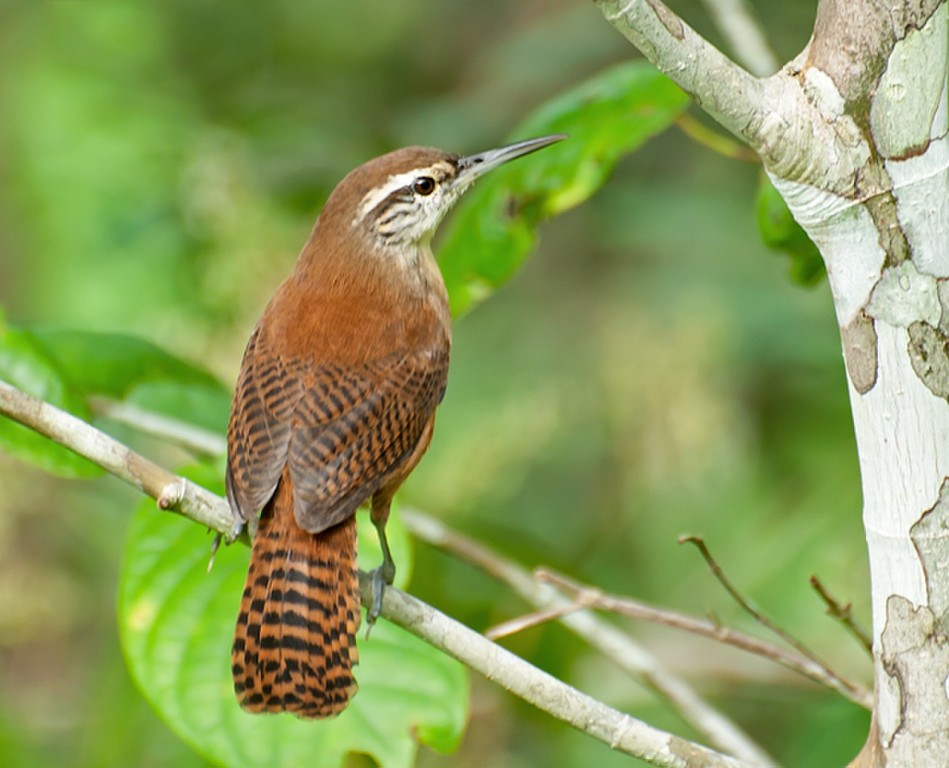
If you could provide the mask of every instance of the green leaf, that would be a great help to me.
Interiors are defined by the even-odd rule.
[[[792,280],[803,285],[813,285],[819,282],[825,274],[825,267],[818,248],[794,219],[786,203],[766,175],[762,172],[757,195],[757,215],[760,234],[765,245],[790,257],[790,273]]]
[[[176,381],[159,381],[145,383],[132,388],[125,401],[148,411],[165,415],[203,428],[221,435],[225,432],[229,416],[231,398],[228,392],[219,384],[212,386],[182,384]]]
[[[139,337],[116,333],[102,333],[74,330],[43,330],[34,330],[35,335],[57,360],[62,369],[78,389],[86,393],[121,399],[136,385],[161,380],[177,382],[181,384],[220,389],[222,387],[211,374],[177,358],[148,341]]]
[[[446,231],[439,258],[455,314],[461,313],[509,279],[520,266],[536,241],[535,228],[542,219],[562,212],[587,200],[606,180],[618,160],[667,128],[688,105],[688,97],[673,83],[647,63],[633,62],[604,71],[593,79],[544,105],[517,129],[516,136],[530,137],[551,133],[568,133],[569,139],[492,172],[469,193]]]
[[[30,394],[86,420],[90,417],[88,407],[80,393],[73,388],[56,360],[50,356],[42,343],[31,332],[7,326],[0,326],[0,378]],[[65,448],[29,429],[5,417],[0,416],[0,449],[24,461],[32,463],[51,473],[67,477],[88,477],[103,473],[98,467]]]
[[[229,391],[208,372],[176,357],[142,338],[118,333],[101,333],[71,330],[38,330],[34,332],[74,386],[86,396],[102,396],[125,401],[142,409],[164,415],[222,434],[226,429],[231,399]]]
[[[119,598],[120,637],[134,680],[171,728],[203,755],[215,763],[239,766],[341,766],[349,752],[369,754],[382,767],[404,768],[414,764],[419,740],[442,752],[456,749],[467,718],[467,681],[463,666],[381,618],[368,641],[359,636],[360,663],[356,673],[361,690],[340,717],[324,721],[302,721],[290,715],[252,716],[240,710],[233,694],[230,670],[230,646],[249,556],[249,549],[239,544],[219,551],[212,572],[206,573],[211,538],[194,523],[155,511],[153,502],[144,502],[133,519],[125,551]],[[408,537],[391,524],[391,541],[403,581],[409,574]],[[360,548],[361,561],[371,567],[379,559]],[[375,539],[374,532],[360,530],[361,542]]]

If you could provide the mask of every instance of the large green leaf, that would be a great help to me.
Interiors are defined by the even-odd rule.
[[[359,635],[358,695],[340,717],[325,721],[302,721],[290,715],[252,716],[240,710],[233,694],[230,671],[230,646],[249,555],[248,547],[236,545],[219,552],[212,572],[207,573],[210,537],[192,522],[156,512],[153,503],[145,502],[135,515],[127,542],[120,589],[119,616],[122,643],[134,680],[174,731],[214,763],[237,766],[319,766],[325,768],[341,765],[349,752],[370,754],[380,766],[407,767],[413,765],[419,741],[443,752],[455,749],[467,718],[467,685],[463,666],[381,618],[368,640]],[[408,538],[393,517],[391,543],[403,582],[411,568]],[[368,567],[379,561],[372,533],[360,530],[360,559]]]
[[[221,387],[211,374],[177,358],[143,338],[121,333],[103,333],[63,329],[38,329],[33,332],[59,364],[76,387],[85,393],[107,396],[118,399],[124,397],[132,387],[147,382],[162,380],[172,380],[185,385],[209,387]]]
[[[102,396],[127,402],[148,410],[224,434],[230,403],[229,391],[207,371],[175,357],[145,339],[121,333],[102,333],[73,330],[37,330],[33,332],[76,390],[87,396]]]
[[[593,79],[544,105],[517,129],[516,136],[528,137],[552,133],[568,133],[569,139],[493,172],[467,195],[445,234],[439,258],[451,299],[453,311],[458,315],[510,278],[524,260],[535,243],[535,226],[544,218],[560,213],[585,201],[605,182],[617,161],[666,128],[689,105],[688,97],[663,75],[644,62],[632,62],[605,71]]]
[[[0,378],[28,393],[84,419],[89,419],[88,407],[82,396],[70,383],[58,363],[46,350],[41,342],[31,332],[4,325],[0,317]],[[65,448],[29,429],[7,418],[0,416],[0,449],[20,459],[37,465],[51,473],[67,477],[93,476],[102,472],[99,468]]]

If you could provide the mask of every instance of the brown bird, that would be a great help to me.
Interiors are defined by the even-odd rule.
[[[477,177],[507,161],[559,141],[563,136],[546,136],[461,158],[432,148],[409,147],[376,158],[349,173],[329,196],[293,271],[269,302],[247,345],[236,386],[228,429],[227,496],[240,528],[246,522],[253,536],[252,554],[232,648],[232,676],[240,705],[250,712],[290,712],[309,719],[339,714],[357,690],[352,670],[357,661],[355,637],[360,621],[355,511],[368,500],[383,550],[383,564],[373,571],[374,598],[366,619],[373,623],[381,609],[384,585],[392,583],[395,571],[384,533],[393,494],[419,461],[431,441],[435,411],[444,394],[448,371],[451,331],[447,292],[429,243],[445,213]]]

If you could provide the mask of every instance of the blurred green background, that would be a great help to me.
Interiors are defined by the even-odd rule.
[[[709,575],[696,553],[675,543],[680,533],[701,533],[731,575],[762,607],[847,674],[867,682],[870,662],[824,611],[806,581],[815,572],[869,624],[858,474],[838,338],[827,284],[804,290],[788,280],[789,262],[761,245],[753,205],[760,168],[714,154],[674,128],[626,159],[594,200],[543,226],[539,248],[512,283],[456,323],[451,378],[433,446],[401,497],[529,566],[548,564],[595,585],[754,630]],[[247,336],[269,295],[291,267],[324,197],[343,174],[369,157],[405,144],[429,144],[464,153],[498,145],[538,104],[606,67],[637,55],[589,2],[401,1],[227,3],[207,0],[4,2],[0,8],[0,307],[17,324],[137,333],[232,382]],[[0,455],[0,752],[9,766],[199,766],[205,763],[167,729],[132,685],[119,651],[114,618],[118,561],[136,494],[115,480],[61,481]],[[840,765],[855,753],[867,732],[866,712],[771,665],[699,639],[649,626],[627,624],[634,635],[744,726],[786,766]],[[471,725],[457,754],[420,753],[421,766],[628,765],[632,762],[473,677]],[[613,705],[691,737],[674,713],[555,624],[503,641],[520,655]],[[418,544],[412,592],[479,630],[528,610],[507,589],[446,554]],[[796,54],[808,40],[816,2],[755,2],[782,61]],[[715,42],[720,40],[699,2],[675,2],[676,10]],[[170,465],[183,457],[158,443],[139,440],[136,447]]]

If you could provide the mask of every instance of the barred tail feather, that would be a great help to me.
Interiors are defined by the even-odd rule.
[[[292,487],[282,481],[274,498],[264,511],[253,545],[251,560],[237,623],[232,654],[232,670],[236,695],[242,708],[254,713],[287,711],[304,718],[323,718],[339,714],[357,691],[352,667],[358,662],[355,635],[361,620],[356,557],[356,525],[353,517],[319,534],[310,534],[297,526],[292,510]]]

